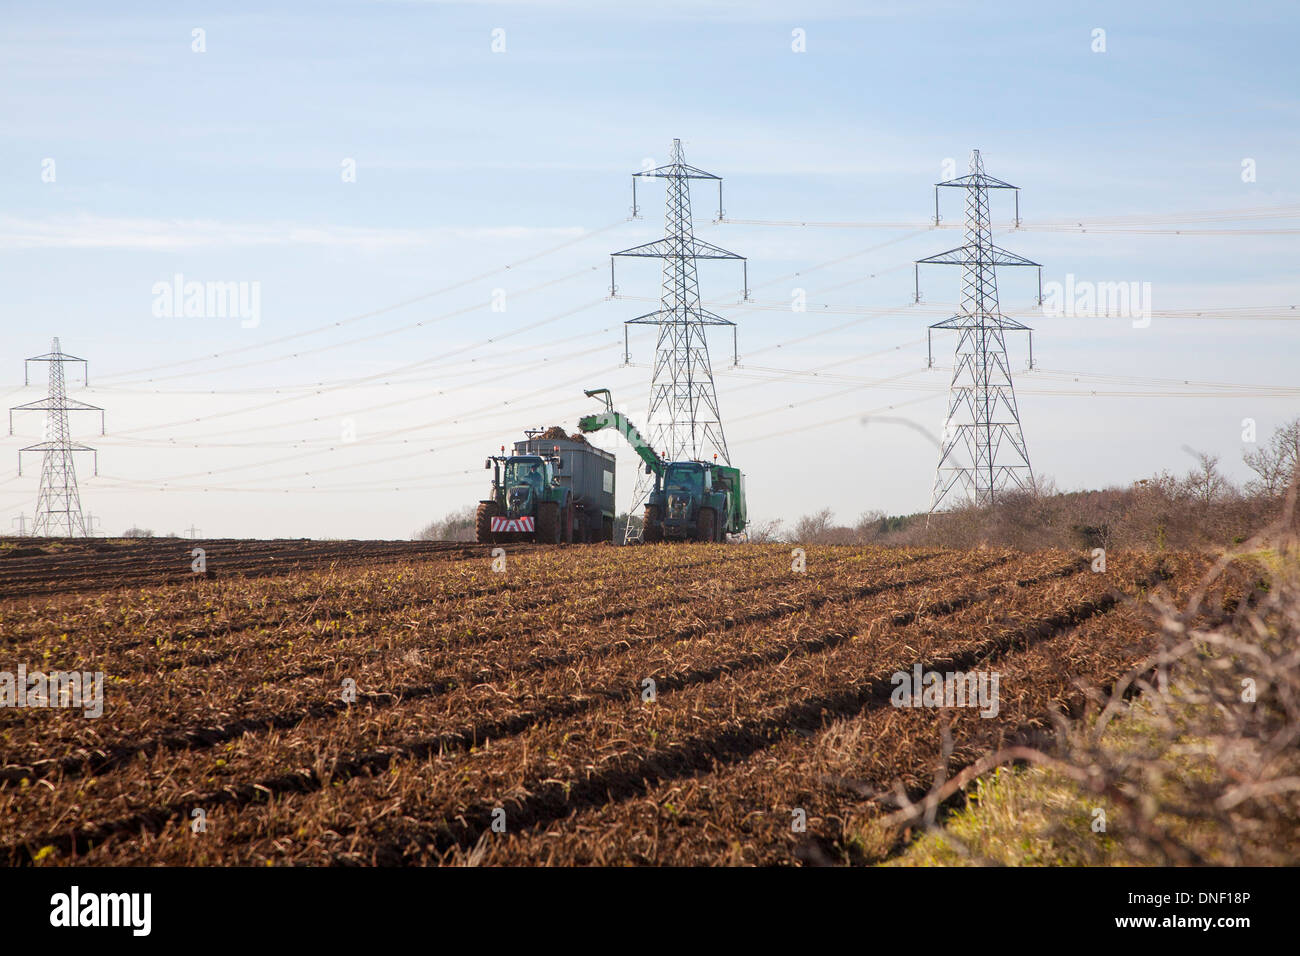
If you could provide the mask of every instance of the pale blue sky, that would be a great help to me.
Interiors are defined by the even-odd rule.
[[[998,241],[1044,264],[1044,280],[1150,281],[1156,317],[1146,330],[1120,319],[1052,320],[1034,314],[1030,273],[1001,276],[1003,308],[1033,324],[1040,372],[1018,377],[1026,438],[1036,467],[1068,488],[1117,483],[1190,463],[1181,445],[1216,451],[1240,478],[1240,420],[1255,417],[1262,435],[1300,411],[1300,396],[1221,390],[1215,397],[1080,397],[1061,390],[1170,391],[1126,382],[1135,377],[1255,385],[1294,386],[1295,323],[1222,312],[1251,306],[1275,316],[1300,303],[1294,267],[1300,235],[1260,230],[1298,228],[1296,14],[1292,5],[1148,4],[549,3],[256,3],[6,5],[0,48],[0,311],[5,331],[0,380],[6,406],[39,397],[39,386],[22,390],[22,358],[45,351],[52,336],[91,361],[92,389],[73,393],[108,410],[109,436],[74,419],[74,435],[100,448],[101,479],[83,481],[84,504],[114,533],[136,522],[162,532],[196,524],[207,534],[399,537],[482,494],[482,454],[533,424],[572,423],[588,404],[580,388],[608,384],[634,415],[645,411],[652,342],[633,337],[634,366],[621,368],[621,322],[649,309],[659,281],[653,263],[628,263],[618,282],[628,300],[607,301],[608,252],[658,237],[663,193],[643,187],[644,221],[627,222],[631,174],[682,137],[688,162],[724,176],[729,218],[900,224],[858,229],[711,223],[714,195],[695,191],[700,236],[747,256],[755,302],[738,308],[739,270],[706,263],[701,288],[712,309],[739,321],[743,371],[729,370],[729,342],[715,341],[719,396],[734,459],[749,475],[754,516],[789,518],[829,505],[845,521],[870,508],[906,513],[928,505],[935,449],[911,428],[858,425],[860,414],[888,406],[937,433],[947,375],[925,370],[924,328],[956,300],[956,271],[922,272],[923,306],[910,308],[911,260],[956,245],[956,232],[922,230],[944,162],[981,147],[990,173],[1019,185],[1025,228]],[[191,280],[260,283],[261,323],[154,317],[152,286],[179,273]],[[16,449],[40,437],[35,415],[0,447],[0,506],[6,519],[34,505],[36,459],[15,479]],[[1174,215],[1235,209],[1235,217],[1185,226],[1250,233],[1194,235],[1046,231],[1034,225],[1131,217],[1128,228],[1175,229]],[[341,383],[423,360],[427,365],[391,384],[339,387],[317,396],[257,391],[312,382]],[[856,355],[830,378],[771,381],[780,371],[816,369]],[[1076,384],[1046,375],[1049,369],[1126,378],[1125,382]],[[133,375],[134,370],[239,349],[235,355]],[[346,326],[275,345],[271,341],[361,315]],[[1180,308],[1230,316],[1220,320],[1161,317]],[[807,289],[809,313],[788,310],[793,288]],[[1245,218],[1239,210],[1282,208],[1290,218]],[[570,240],[572,245],[493,275],[483,275]],[[621,500],[631,491],[631,455],[622,454]],[[960,219],[960,195],[944,196],[946,221]],[[458,289],[368,315],[470,278]],[[806,53],[791,51],[793,30],[806,31]],[[505,313],[488,308],[496,288],[506,291]],[[206,53],[192,52],[193,29],[205,30]],[[1256,181],[1242,182],[1242,160],[1255,161]],[[951,340],[937,339],[939,361],[951,361]],[[341,181],[346,159],[356,160],[356,182]],[[1092,52],[1096,28],[1105,30],[1106,52]],[[504,30],[505,53],[491,52],[495,29]],[[998,224],[1010,220],[1010,200],[994,208]],[[1012,343],[1014,367],[1023,367],[1024,341]]]

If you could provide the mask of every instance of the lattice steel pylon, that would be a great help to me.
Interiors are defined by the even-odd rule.
[[[83,383],[88,384],[88,365],[85,360],[63,353],[56,336],[49,353],[27,359],[25,363],[25,385],[30,383],[26,373],[31,362],[48,363],[48,395],[45,399],[10,408],[10,431],[13,435],[13,411],[46,411],[44,442],[19,449],[19,475],[21,471],[23,452],[43,452],[42,469],[32,537],[89,537],[80,501],[73,456],[77,452],[92,452],[95,456],[95,471],[97,475],[97,453],[94,448],[70,441],[69,411],[99,411],[101,415],[101,434],[104,433],[104,409],[67,397],[64,364],[80,362],[83,366]]]
[[[988,505],[1006,488],[1032,489],[1034,479],[1014,391],[1005,342],[1006,331],[1030,331],[1029,367],[1033,368],[1032,329],[1000,313],[996,277],[997,266],[1031,266],[1039,268],[1039,301],[1041,305],[1041,265],[1000,248],[992,243],[989,203],[989,189],[1016,189],[1016,226],[1019,222],[1018,188],[985,173],[979,150],[972,150],[968,175],[936,184],[935,225],[939,224],[938,187],[966,188],[964,245],[916,262],[916,299],[919,303],[919,264],[949,264],[962,266],[962,296],[959,314],[929,327],[928,337],[937,328],[959,332],[940,456],[929,511],[934,513],[957,485],[972,504]],[[933,365],[932,347],[928,364]]]
[[[706,460],[712,454],[731,464],[721,419],[707,343],[707,326],[730,326],[733,331],[733,363],[736,359],[736,324],[701,308],[696,264],[699,259],[741,260],[744,278],[742,300],[748,300],[747,259],[694,237],[689,184],[693,178],[718,182],[718,220],[723,218],[721,177],[685,164],[680,139],[673,140],[668,164],[633,175],[633,218],[638,214],[636,187],[638,177],[666,179],[665,238],[611,254],[611,298],[617,294],[614,272],[615,257],[647,257],[664,259],[660,309],[625,322],[625,361],[630,361],[627,325],[657,325],[659,329],[645,432],[651,445],[669,460]],[[653,486],[651,477],[639,474],[628,515],[635,514]],[[629,520],[624,543],[636,537]]]

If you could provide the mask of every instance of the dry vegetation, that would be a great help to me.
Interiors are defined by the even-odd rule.
[[[1041,548],[1150,550],[1217,549],[1241,543],[1278,518],[1300,453],[1300,423],[1300,419],[1282,427],[1243,458],[1255,477],[1240,488],[1224,477],[1217,457],[1195,452],[1195,464],[1181,477],[1167,472],[1134,482],[1130,487],[1078,492],[1057,492],[1050,479],[1041,479],[1034,490],[1006,494],[992,507],[960,506],[929,517],[923,514],[890,517],[879,511],[864,513],[852,526],[838,525],[829,509],[802,517],[788,530],[778,521],[758,525],[753,534],[759,540],[786,540],[797,543],[969,548],[984,545],[1032,550]]]
[[[1108,687],[1158,646],[1147,599],[1186,602],[1210,563],[1190,553],[1113,555],[1104,574],[1092,572],[1084,552],[812,547],[805,573],[794,573],[785,546],[687,546],[512,548],[506,573],[493,573],[486,548],[470,545],[256,542],[207,543],[212,578],[186,578],[189,542],[139,542],[115,554],[114,579],[94,585],[82,555],[0,556],[0,668],[103,670],[108,676],[104,717],[41,708],[0,710],[0,860],[15,864],[726,863],[867,862],[893,850],[863,840],[862,821],[888,812],[881,794],[923,795],[931,786],[948,727],[950,770],[1011,744],[1043,744],[1058,713],[1082,714],[1090,687]],[[994,670],[1001,674],[999,713],[891,707],[892,674],[918,663],[928,670]],[[1252,579],[1230,572],[1218,578],[1187,622],[1214,628],[1251,597]],[[341,699],[345,680],[356,681],[356,702]],[[310,555],[288,570],[294,546]],[[196,809],[206,817],[204,832],[193,832]]]
[[[892,817],[865,819],[860,832],[864,843],[881,847],[906,841],[912,827],[924,826],[925,833],[897,862],[920,864],[1294,865],[1300,855],[1300,559],[1293,486],[1277,523],[1220,558],[1184,601],[1158,591],[1149,599],[1160,621],[1156,649],[1106,693],[1090,687],[1088,716],[1077,721],[1058,720],[1057,732],[1043,748],[1019,746],[988,753],[951,778],[943,767],[925,800],[906,802]],[[1244,600],[1223,603],[1222,614],[1203,615],[1226,577],[1244,570],[1259,573]],[[939,826],[935,810],[973,781],[968,804]],[[1004,773],[1013,761],[1023,769]]]

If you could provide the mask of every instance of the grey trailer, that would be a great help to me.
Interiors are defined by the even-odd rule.
[[[574,542],[613,541],[615,513],[615,455],[584,442],[565,439],[546,439],[535,436],[514,442],[514,455],[557,456],[562,463],[557,475],[559,483],[570,488],[575,508],[573,534]]]

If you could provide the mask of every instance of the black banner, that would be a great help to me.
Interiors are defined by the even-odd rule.
[[[574,932],[613,931],[650,946],[668,944],[673,936],[725,935],[728,942],[781,929],[820,934],[835,925],[868,941],[899,930],[901,939],[935,938],[978,946],[980,935],[1036,928],[1068,933],[1070,940],[1166,939],[1180,944],[1193,934],[1227,946],[1260,928],[1277,932],[1290,921],[1282,911],[1292,895],[1293,871],[1254,869],[810,869],[726,870],[690,869],[543,870],[533,869],[113,869],[27,868],[0,870],[0,908],[9,940],[42,937],[177,943],[228,936],[232,943],[304,942],[373,944],[381,939],[426,938],[433,944],[458,923],[492,934],[494,942],[515,937],[535,944],[546,926],[572,941]]]

